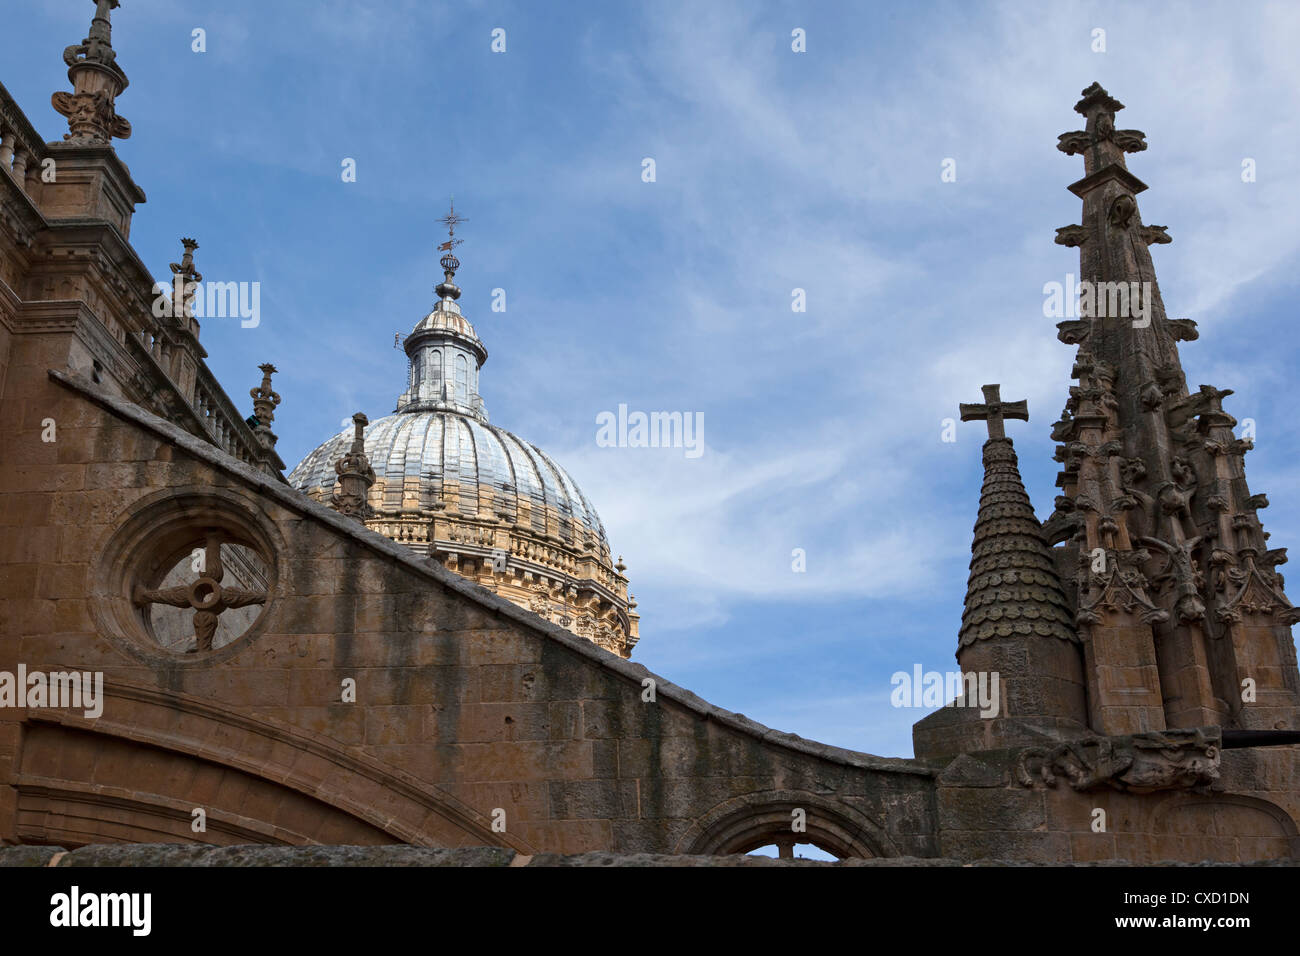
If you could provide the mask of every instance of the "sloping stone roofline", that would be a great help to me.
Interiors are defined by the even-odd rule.
[[[116,416],[148,430],[201,461],[236,478],[280,504],[328,527],[379,555],[549,639],[640,687],[645,677],[653,678],[657,694],[705,718],[762,742],[827,761],[861,769],[935,777],[936,771],[916,759],[881,757],[806,740],[797,735],[776,731],[742,715],[714,706],[693,693],[653,673],[640,664],[624,660],[557,625],[551,624],[440,566],[423,561],[405,547],[345,517],[139,407],[103,391],[80,374],[51,368],[47,373],[53,381],[82,396]]]

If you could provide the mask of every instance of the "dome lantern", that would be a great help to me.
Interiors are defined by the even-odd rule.
[[[462,291],[452,282],[461,264],[452,251],[462,241],[454,236],[456,226],[468,220],[456,214],[453,205],[450,212],[440,220],[448,225],[449,239],[438,246],[445,280],[434,288],[438,298],[433,309],[415,327],[402,344],[409,360],[407,390],[398,398],[397,410],[447,409],[469,415],[487,422],[487,409],[479,393],[479,371],[487,358],[487,350],[457,303]]]

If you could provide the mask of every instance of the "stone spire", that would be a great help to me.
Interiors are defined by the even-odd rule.
[[[269,429],[274,417],[274,409],[281,403],[281,397],[271,389],[271,377],[277,370],[275,366],[269,363],[263,363],[258,367],[263,373],[263,378],[259,386],[250,390],[250,396],[254,402],[254,416],[249,422],[262,446],[269,449],[276,444],[278,437]]]
[[[354,439],[350,449],[335,465],[340,491],[331,498],[331,505],[342,514],[361,520],[368,516],[370,509],[367,500],[368,491],[375,481],[376,477],[365,451],[364,430],[369,421],[363,413],[357,412],[352,417],[354,424]]]
[[[1171,242],[1164,226],[1143,226],[1135,196],[1148,188],[1126,168],[1125,154],[1146,150],[1144,133],[1115,128],[1115,113],[1124,106],[1094,83],[1075,106],[1087,127],[1059,136],[1058,149],[1084,158],[1084,177],[1068,187],[1083,203],[1081,223],[1057,229],[1056,243],[1079,249],[1079,316],[1058,324],[1058,338],[1078,349],[1069,401],[1054,429],[1063,493],[1044,528],[1050,543],[1064,543],[1059,566],[1071,569],[1067,590],[1085,646],[1091,723],[1097,732],[1115,734],[1212,725],[1278,729],[1294,727],[1300,703],[1300,683],[1289,627],[1300,615],[1284,595],[1276,566],[1286,561],[1285,549],[1268,549],[1256,512],[1268,502],[1246,486],[1243,458],[1252,445],[1231,433],[1236,421],[1221,408],[1228,391],[1205,385],[1189,394],[1176,343],[1198,339],[1194,321],[1166,316],[1148,246]]]
[[[131,134],[131,124],[115,112],[115,100],[129,85],[127,77],[115,61],[116,55],[111,43],[111,11],[119,6],[119,0],[95,0],[95,11],[88,36],[79,44],[67,47],[63,55],[74,92],[55,92],[51,100],[53,107],[68,120],[69,131],[63,139],[71,144],[109,146],[113,138],[127,139]]]
[[[962,421],[987,420],[989,436],[983,447],[984,480],[974,532],[968,584],[956,656],[963,676],[963,692],[956,705],[934,712],[913,726],[913,741],[917,757],[938,757],[1081,737],[1087,733],[1082,656],[1056,566],[1022,481],[1012,441],[1005,436],[1004,419],[1028,420],[1027,401],[1002,402],[999,384],[983,385],[984,404],[960,404]]]
[[[984,480],[972,546],[972,558],[959,641],[960,648],[987,638],[1034,635],[1078,643],[1055,567],[1021,478],[1012,441],[1004,435],[1004,418],[1028,419],[1026,401],[1003,403],[999,397],[1000,385],[983,385],[985,404],[960,404],[961,420],[987,420],[990,439],[983,445]]]

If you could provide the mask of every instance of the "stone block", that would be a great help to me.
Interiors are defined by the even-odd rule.
[[[1058,863],[1069,858],[1071,846],[1069,834],[1041,831],[1033,832],[988,830],[976,831],[957,831],[941,830],[939,837],[942,855],[965,861],[988,860],[1013,860],[1042,863]]]
[[[1034,831],[1046,825],[1046,812],[1042,791],[1027,789],[959,788],[941,786],[938,793],[938,823],[940,831]]]
[[[552,819],[605,819],[626,818],[635,819],[638,815],[638,799],[636,781],[605,780],[555,781],[551,783],[549,793]]]

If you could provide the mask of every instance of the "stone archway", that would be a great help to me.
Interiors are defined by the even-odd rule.
[[[23,843],[160,842],[149,833],[166,834],[162,842],[235,842],[190,836],[191,789],[213,795],[202,804],[213,831],[261,836],[251,842],[369,845],[388,842],[428,846],[499,845],[533,855],[539,850],[518,834],[493,832],[490,819],[440,787],[415,779],[321,735],[310,735],[265,716],[244,712],[179,692],[119,680],[103,684],[103,715],[92,718],[65,710],[33,710],[22,725],[21,761],[14,785],[21,799]],[[110,809],[103,831],[95,806]]]
[[[1133,854],[1135,862],[1152,863],[1164,860],[1241,862],[1249,860],[1300,859],[1300,833],[1295,822],[1283,808],[1266,800],[1240,794],[1176,794],[1160,802],[1152,811],[1149,843],[1137,845]]]
[[[770,844],[778,845],[784,857],[795,844],[811,844],[841,859],[899,856],[899,852],[880,827],[854,808],[805,791],[764,791],[737,797],[719,804],[699,819],[678,843],[676,853],[711,855],[743,854]],[[792,829],[796,811],[802,811],[803,830]]]

